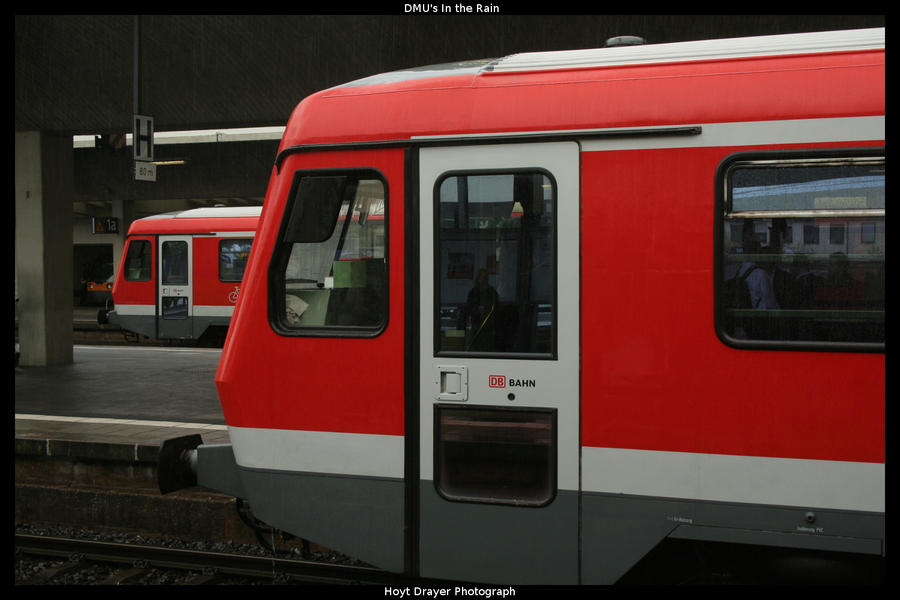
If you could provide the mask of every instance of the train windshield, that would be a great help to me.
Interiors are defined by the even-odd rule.
[[[384,182],[356,173],[323,176],[301,174],[295,182],[280,245],[274,257],[275,265],[271,282],[278,307],[273,315],[272,323],[279,331],[315,334],[315,330],[333,328],[369,330],[379,330],[386,321],[387,304],[386,289],[387,276],[385,220],[386,199]]]

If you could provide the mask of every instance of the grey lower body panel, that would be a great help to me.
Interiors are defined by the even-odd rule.
[[[198,339],[211,327],[219,327],[227,329],[230,323],[230,317],[190,317],[183,319],[160,320],[158,331],[157,326],[157,317],[150,315],[120,315],[113,310],[109,312],[107,317],[109,322],[131,332],[151,338],[166,339]]]
[[[276,528],[299,536],[391,572],[404,571],[405,488],[403,480],[273,471],[251,470],[237,467],[245,499],[249,501],[254,516]]]
[[[494,584],[614,584],[666,538],[876,555],[884,556],[885,516],[881,513],[715,502],[562,491],[545,507],[528,507],[451,501],[439,496],[431,481],[419,481],[419,564],[422,577]],[[390,572],[404,571],[406,514],[404,480],[245,469],[236,465],[230,443],[198,447],[198,483],[248,500],[255,516],[270,525],[354,557]]]
[[[148,337],[155,338],[157,334],[156,327],[156,316],[130,315],[120,315],[114,310],[108,313],[108,319],[109,323],[120,326],[122,329]]]
[[[884,553],[885,514],[795,507],[691,501],[684,500],[584,493],[582,499],[582,584],[613,584],[666,537],[692,540],[879,555]]]
[[[559,491],[551,503],[542,507],[529,507],[448,501],[439,495],[430,481],[421,481],[420,486],[420,574],[424,577],[496,584],[578,584],[578,492]]]
[[[209,328],[216,327],[227,329],[230,324],[230,317],[199,317],[195,316],[190,319],[192,322],[192,335],[194,339],[199,339]]]

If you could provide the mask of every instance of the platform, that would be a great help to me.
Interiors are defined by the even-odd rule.
[[[15,434],[19,450],[27,442],[30,448],[36,442],[56,452],[70,452],[77,446],[80,452],[101,452],[120,454],[128,446],[136,453],[155,453],[163,440],[199,432],[205,443],[223,443],[229,440],[216,393],[214,379],[221,349],[147,347],[143,346],[77,346],[73,347],[73,364],[64,366],[15,368]]]

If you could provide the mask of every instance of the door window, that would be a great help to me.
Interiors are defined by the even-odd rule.
[[[439,180],[436,192],[438,212],[435,295],[437,299],[436,352],[442,355],[519,354],[537,358],[555,356],[556,282],[556,215],[554,182],[546,173],[537,171],[451,174]]]
[[[519,410],[502,408],[447,406],[438,404],[435,408],[435,487],[442,496],[449,500],[525,506],[543,506],[552,501],[556,493],[556,410],[546,409]]]
[[[188,282],[188,254],[187,243],[184,241],[164,241],[162,245],[162,285],[186,285]]]

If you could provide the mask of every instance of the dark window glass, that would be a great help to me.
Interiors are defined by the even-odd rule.
[[[124,275],[125,280],[132,281],[150,281],[152,274],[152,256],[151,245],[148,240],[133,240],[129,241],[129,245],[125,260]]]
[[[520,410],[436,405],[435,430],[436,449],[435,458],[435,485],[440,494],[450,500],[508,504],[527,506],[542,506],[553,500],[556,487],[556,459],[555,412],[551,410]]]
[[[219,243],[219,280],[225,282],[239,282],[242,280],[251,247],[252,239],[222,239]]]
[[[165,241],[162,245],[162,285],[186,285],[188,282],[188,244],[184,241]]]
[[[555,351],[555,189],[552,181],[542,172],[463,174],[444,177],[438,187],[438,231],[436,263],[437,333],[437,351],[445,353],[520,353],[552,356]]]
[[[884,159],[867,159],[737,162],[727,173],[728,197],[723,231],[721,304],[723,332],[733,340],[868,344],[884,344],[884,268],[885,242]]]
[[[274,304],[273,323],[283,332],[295,331],[316,334],[316,330],[343,329],[367,335],[384,327],[387,321],[387,298],[386,187],[372,172],[322,176],[310,173],[298,175],[286,212],[287,218],[274,259],[272,281]]]
[[[161,299],[162,315],[164,319],[188,319],[188,298],[183,296],[177,297],[163,296]]]

